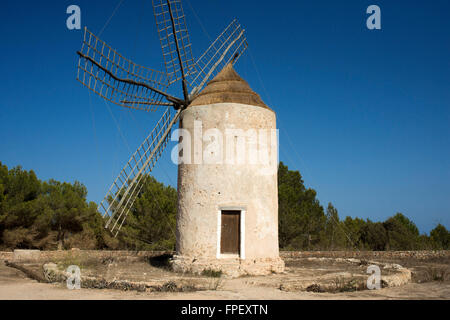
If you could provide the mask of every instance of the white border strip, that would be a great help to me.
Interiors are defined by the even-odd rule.
[[[221,214],[222,210],[218,210],[217,219],[217,247],[216,258],[219,259],[220,259],[221,253],[220,255],[221,249]]]
[[[217,234],[216,249],[217,247],[216,258],[219,259],[229,257],[240,257],[240,259],[245,259],[245,221],[246,209],[241,207],[221,207],[217,212]],[[224,255],[220,253],[221,251],[221,216],[223,210],[233,210],[240,211],[240,255],[232,255],[226,254]]]
[[[241,215],[240,220],[241,218],[240,224],[241,222],[240,229],[240,257],[241,259],[245,259],[245,218],[246,210],[241,210]]]

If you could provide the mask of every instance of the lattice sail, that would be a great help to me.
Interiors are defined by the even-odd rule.
[[[147,178],[167,145],[170,138],[171,129],[178,119],[181,112],[179,109],[175,114],[169,107],[164,113],[150,134],[132,156],[110,188],[107,194],[97,209],[103,214],[103,217],[110,217],[105,227],[117,236],[129,213]]]
[[[79,56],[77,75],[77,80],[94,92],[105,99],[114,103],[120,106],[148,111],[155,111],[158,106],[170,106],[174,103],[168,102],[164,98],[164,92],[167,88],[167,78],[165,74],[136,64],[130,60],[125,58],[101,40],[85,27],[82,49],[78,52]]]
[[[169,84],[170,84],[182,79],[182,67],[186,78],[196,72],[188,30],[186,24],[184,11],[180,0],[152,0],[157,28],[161,44],[163,56]],[[181,64],[180,66],[177,50],[177,45],[180,53]],[[176,35],[177,41],[174,40]]]
[[[195,76],[191,77],[189,82],[192,89],[190,95],[192,96],[201,91],[201,90],[209,79],[213,78],[220,70],[231,61],[234,64],[246,49],[248,45],[246,41],[245,31],[235,18],[227,27],[196,62],[197,72]]]

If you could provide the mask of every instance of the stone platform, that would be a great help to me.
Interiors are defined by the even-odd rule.
[[[266,275],[274,273],[280,273],[284,272],[285,265],[283,260],[280,258],[265,258],[253,259],[229,258],[213,259],[198,258],[175,255],[173,255],[172,265],[174,272],[182,272],[200,274],[205,270],[220,271],[227,276],[236,277],[246,275]]]

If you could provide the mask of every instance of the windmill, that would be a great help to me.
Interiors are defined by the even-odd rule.
[[[106,100],[123,107],[150,112],[162,112],[161,117],[144,141],[131,157],[113,183],[98,208],[107,221],[105,225],[116,237],[127,217],[149,174],[153,169],[169,141],[172,128],[177,122],[183,110],[188,107],[209,80],[227,65],[235,63],[247,48],[245,32],[237,20],[233,20],[199,58],[194,60],[181,0],[152,0],[157,29],[161,45],[165,68],[163,72],[158,71],[139,65],[124,57],[91,32],[85,27],[82,48],[77,53],[79,57],[77,72],[77,80],[92,91]],[[182,95],[178,98],[168,93],[169,86],[181,84]]]

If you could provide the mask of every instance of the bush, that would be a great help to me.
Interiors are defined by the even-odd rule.
[[[204,276],[218,278],[222,276],[222,272],[221,270],[205,269],[202,271],[202,275]]]

